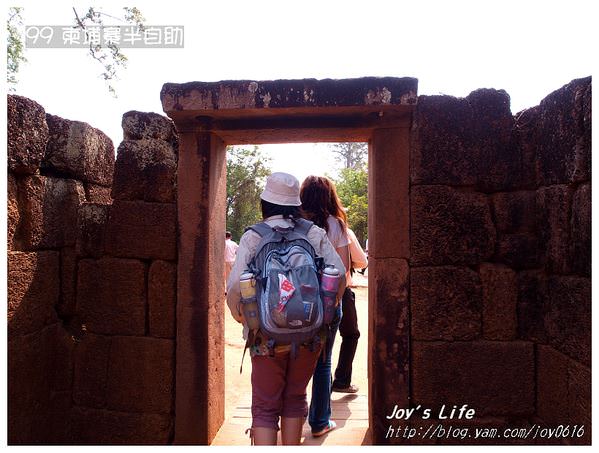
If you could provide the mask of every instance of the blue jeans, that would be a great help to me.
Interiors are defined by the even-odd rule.
[[[342,304],[338,305],[335,316],[330,326],[330,332],[322,352],[319,358],[313,375],[311,400],[309,411],[309,423],[313,432],[319,431],[328,425],[331,415],[331,406],[330,399],[332,387],[332,377],[331,368],[332,352],[334,341],[342,316]]]

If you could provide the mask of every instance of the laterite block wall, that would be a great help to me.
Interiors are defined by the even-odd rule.
[[[124,137],[115,166],[115,150],[108,136],[87,124],[47,114],[39,104],[20,96],[8,96],[8,444],[166,444],[172,437],[174,422],[174,355],[176,283],[176,188],[177,138],[171,121],[159,115],[130,112],[123,116]]]
[[[481,89],[462,99],[445,96],[419,96],[410,136],[409,260],[403,261],[390,292],[399,305],[383,307],[386,317],[378,334],[390,344],[402,343],[401,328],[410,325],[409,388],[389,390],[389,410],[398,402],[394,395],[408,393],[412,406],[468,405],[476,409],[475,427],[585,424],[586,436],[568,442],[590,444],[590,284],[590,240],[591,79],[578,79],[546,97],[539,106],[512,116],[507,92]],[[86,124],[49,115],[36,103],[21,96],[8,96],[8,438],[10,444],[70,443],[81,444],[165,444],[173,442],[174,431],[177,250],[177,136],[171,120],[156,114],[129,112],[123,116],[124,141],[119,145],[116,163],[112,143],[102,132]],[[388,385],[406,360],[396,348],[385,357],[391,379],[375,385]],[[379,416],[372,432],[376,443],[401,443],[401,438],[385,439]],[[397,308],[409,299],[409,313]],[[374,138],[385,141],[384,130]],[[381,279],[381,292],[389,282]]]
[[[577,79],[546,97],[538,106],[511,116],[509,95],[503,91],[482,89],[460,99],[447,96],[420,96],[414,118],[411,160],[411,231],[410,288],[411,332],[411,397],[413,406],[437,408],[444,404],[468,405],[476,409],[475,426],[526,427],[535,422],[554,427],[560,424],[585,424],[586,436],[569,442],[590,444],[590,343],[591,337],[590,230],[591,79]]]

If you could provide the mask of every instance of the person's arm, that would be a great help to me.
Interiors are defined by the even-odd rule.
[[[350,265],[356,269],[366,268],[368,265],[368,260],[366,255],[355,235],[355,234],[352,230],[348,228],[348,235],[351,242],[349,246],[350,252]]]

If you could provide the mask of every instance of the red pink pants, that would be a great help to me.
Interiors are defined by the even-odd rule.
[[[317,347],[312,351],[308,348],[303,346],[298,348],[297,358],[291,358],[290,351],[276,351],[274,357],[257,355],[252,358],[252,373],[251,377],[252,389],[252,427],[263,427],[278,430],[279,417],[289,417],[293,418],[306,417],[308,413],[308,406],[306,396],[306,388],[315,368],[321,348]]]

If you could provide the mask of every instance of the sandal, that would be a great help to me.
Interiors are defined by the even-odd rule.
[[[335,422],[331,420],[329,420],[328,425],[319,431],[315,432],[312,432],[313,437],[320,437],[336,428],[336,426],[337,426]]]

